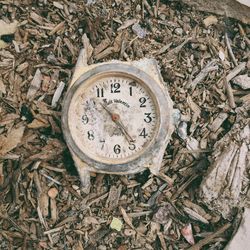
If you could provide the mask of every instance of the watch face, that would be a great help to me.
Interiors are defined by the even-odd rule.
[[[164,91],[164,86],[145,72],[134,66],[123,63],[112,62],[93,67],[80,76],[68,91],[65,97],[62,112],[62,125],[64,136],[68,146],[75,157],[82,162],[87,163],[93,170],[101,172],[117,173],[134,173],[145,167],[151,167],[163,152],[172,130],[172,104],[167,92]]]
[[[119,164],[127,162],[139,157],[151,143],[153,141],[158,130],[159,119],[157,102],[152,92],[145,82],[128,74],[114,72],[106,73],[104,72],[87,79],[78,86],[71,98],[69,105],[67,118],[69,131],[73,140],[79,149],[90,158],[98,162],[113,164]]]

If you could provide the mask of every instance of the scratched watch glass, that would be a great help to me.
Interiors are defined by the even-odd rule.
[[[152,141],[157,131],[158,118],[157,113],[157,106],[152,94],[145,84],[129,77],[117,74],[111,76],[99,77],[87,85],[82,84],[75,92],[70,103],[68,113],[68,122],[71,135],[77,146],[87,155],[91,158],[100,161],[107,162],[111,160],[115,163],[119,163],[119,160],[125,161],[135,157],[148,147]]]

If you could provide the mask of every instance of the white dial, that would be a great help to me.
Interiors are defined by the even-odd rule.
[[[150,143],[153,139],[157,131],[158,125],[157,106],[152,94],[145,84],[129,77],[118,74],[98,78],[86,85],[82,84],[76,91],[73,96],[68,111],[68,122],[71,135],[77,146],[89,157],[98,161],[107,162],[111,160],[115,162],[132,158],[141,153]]]

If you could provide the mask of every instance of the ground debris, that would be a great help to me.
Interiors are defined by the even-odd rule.
[[[177,1],[98,1],[40,1],[1,1],[0,44],[4,43],[4,48],[0,50],[0,222],[0,249],[100,249],[187,249],[194,241],[199,247],[207,245],[212,249],[223,249],[238,225],[234,224],[225,236],[216,234],[219,225],[227,225],[228,221],[218,214],[222,209],[207,195],[198,197],[200,179],[212,195],[220,187],[221,181],[215,178],[212,187],[205,181],[211,170],[221,157],[238,159],[239,153],[244,158],[246,150],[240,131],[245,131],[247,119],[239,119],[246,103],[250,102],[248,71],[250,67],[249,50],[249,27],[234,20],[208,13],[198,12],[192,8]],[[126,176],[120,176],[91,173],[91,177],[86,179],[90,184],[88,190],[82,187],[68,149],[65,145],[61,130],[61,106],[78,59],[85,65],[115,60],[130,61],[146,58],[156,58],[176,109],[176,130],[166,151],[159,176],[155,176],[147,172]],[[226,180],[231,186],[226,185],[218,199],[222,204],[228,196],[241,202],[248,190],[248,180],[242,172],[245,166],[243,161],[240,168],[233,168],[236,162],[232,159]],[[118,231],[111,228],[112,218],[117,218],[123,225]],[[236,181],[243,177],[241,188]]]

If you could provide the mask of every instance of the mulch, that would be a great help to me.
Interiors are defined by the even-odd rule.
[[[32,1],[14,1],[0,0],[0,19],[6,23],[6,30],[9,23],[18,22],[15,32],[1,34],[1,39],[5,44],[0,51],[0,249],[96,249],[100,250],[119,249],[223,249],[238,225],[242,211],[236,208],[234,216],[230,221],[225,219],[216,211],[210,211],[199,197],[199,185],[210,164],[212,152],[217,149],[212,146],[229,131],[235,122],[235,108],[239,107],[250,98],[249,89],[245,89],[230,81],[239,74],[248,74],[250,67],[250,27],[233,19],[197,11],[193,8],[174,1],[117,0],[57,1],[42,0]],[[64,141],[61,128],[61,105],[73,72],[79,51],[84,46],[90,50],[89,64],[112,60],[130,61],[153,57],[158,61],[162,75],[174,104],[174,108],[179,109],[181,122],[176,129],[166,150],[161,169],[162,178],[154,176],[147,170],[136,175],[120,176],[91,173],[91,189],[87,195],[82,187],[69,151]]]

